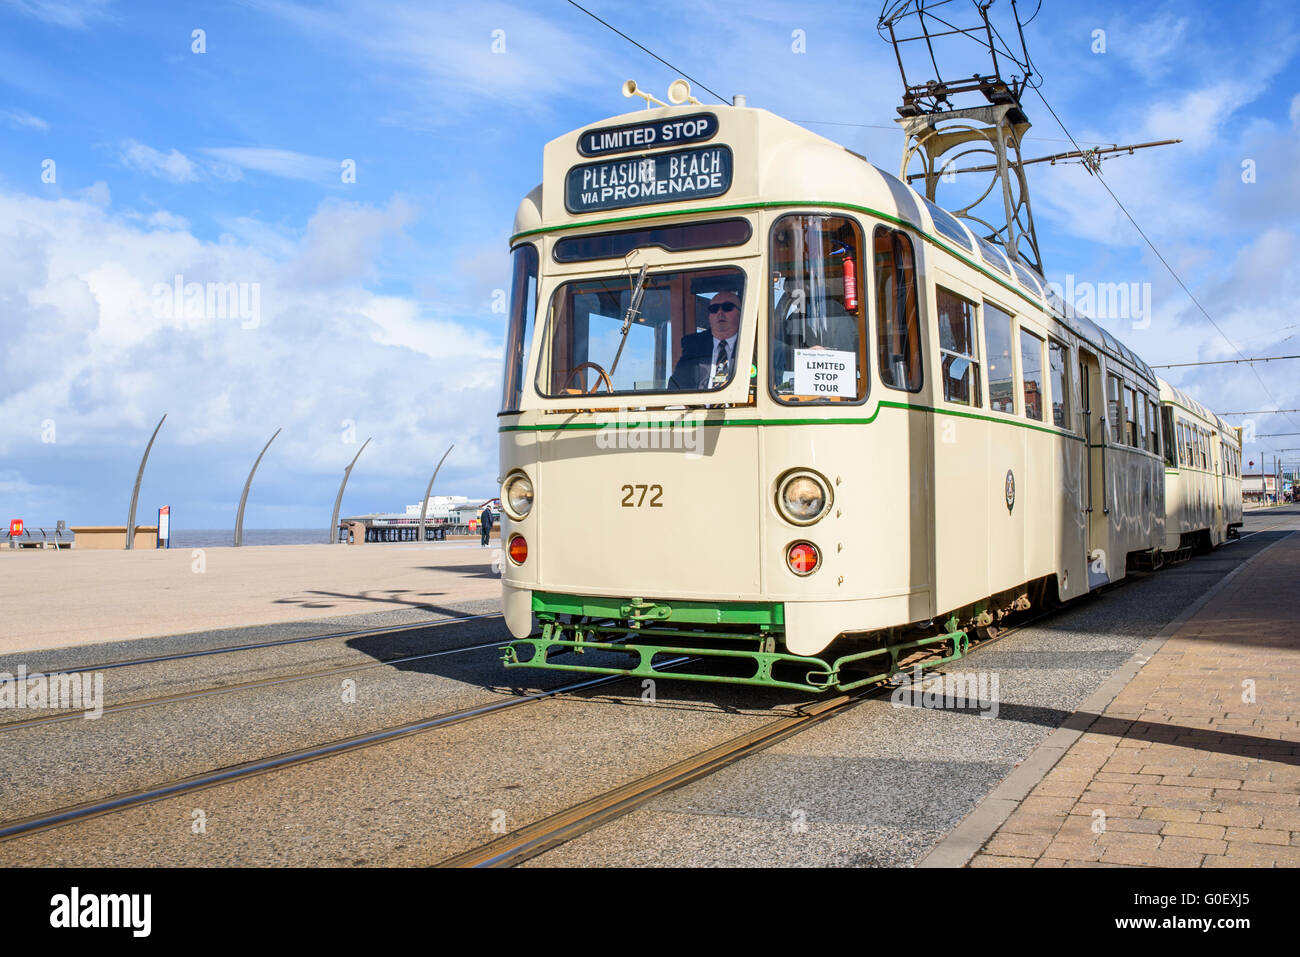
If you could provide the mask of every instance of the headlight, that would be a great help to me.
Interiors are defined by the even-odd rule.
[[[521,472],[509,475],[503,485],[502,504],[512,519],[521,520],[529,514],[533,505],[534,491],[531,480]]]
[[[818,476],[808,471],[797,471],[788,474],[780,480],[777,499],[780,511],[787,520],[798,525],[809,525],[819,520],[829,508],[831,499],[827,484]]]

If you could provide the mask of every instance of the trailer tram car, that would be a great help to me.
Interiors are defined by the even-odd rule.
[[[519,205],[512,236],[513,278],[500,426],[504,617],[515,640],[505,649],[506,666],[721,681],[811,690],[848,689],[884,679],[922,649],[950,662],[1012,611],[1078,597],[1188,544],[1217,544],[1240,515],[1239,456],[1225,422],[1159,380],[1144,361],[1087,318],[1068,316],[1037,275],[890,174],[841,146],[739,99],[733,107],[667,106],[626,114],[561,136],[545,146],[543,183]],[[698,662],[667,672],[660,665],[685,653]]]

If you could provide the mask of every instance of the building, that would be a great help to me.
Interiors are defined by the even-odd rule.
[[[465,496],[431,496],[427,501],[428,507],[427,520],[449,520],[455,511],[469,503],[469,499]],[[418,519],[421,513],[422,503],[406,506],[406,514]]]
[[[1244,502],[1262,503],[1278,501],[1279,477],[1276,473],[1242,473],[1242,493]]]

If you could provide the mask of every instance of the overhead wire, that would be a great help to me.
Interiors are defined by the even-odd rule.
[[[1097,170],[1095,177],[1157,258],[1200,312],[1242,361],[1246,362],[1270,401],[1277,405],[1281,405],[1254,367],[1194,294]],[[1001,52],[1026,73],[1024,84],[1033,90],[1075,149],[1083,153],[1082,147],[1041,92],[1042,75],[1036,69],[1026,47],[1023,62],[1014,54],[996,26],[989,20],[990,29],[1001,45]],[[570,4],[663,64],[692,82],[725,104],[727,99],[694,77],[688,74],[574,0],[567,0]],[[922,10],[938,22],[964,35],[971,35],[936,14],[922,2],[917,5],[918,16]],[[998,52],[992,43],[975,38],[975,42],[987,47],[994,55]],[[1042,10],[1040,1],[1028,23]],[[885,19],[883,11],[877,26],[878,33]],[[950,0],[941,0],[936,6],[941,6]],[[1031,82],[1031,77],[1036,77],[1038,82]],[[971,0],[979,8],[978,0]],[[870,124],[860,124],[865,127],[872,128]],[[1288,417],[1292,425],[1298,424]]]

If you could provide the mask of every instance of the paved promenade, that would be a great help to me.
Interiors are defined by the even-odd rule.
[[[1077,713],[1027,760],[1022,768],[1038,782],[1028,787],[1009,778],[970,818],[999,814],[999,803],[1014,802],[1012,812],[970,860],[971,866],[1086,866],[1131,865],[1186,867],[1300,866],[1300,595],[1300,534],[1293,534],[1265,550],[1223,582],[1206,603],[1164,640],[1152,640],[1149,658],[1098,714]],[[950,843],[946,858],[931,863],[960,863],[951,854],[960,840]]]
[[[311,545],[117,551],[63,550],[0,551],[0,654],[117,640],[410,608],[438,608],[441,601],[500,598],[500,579],[490,564],[497,547],[483,548],[475,541],[422,544]]]

